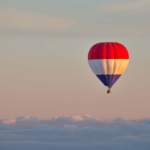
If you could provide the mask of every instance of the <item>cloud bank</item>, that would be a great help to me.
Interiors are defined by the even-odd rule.
[[[42,149],[46,150],[50,149],[57,150],[78,150],[76,149],[83,150],[99,150],[97,149],[106,150],[149,150],[150,148],[150,119],[136,120],[128,120],[120,118],[117,118],[113,120],[104,120],[102,121],[95,117],[94,117],[87,114],[82,116],[78,115],[67,117],[61,117],[55,116],[48,120],[40,120],[35,117],[25,116],[19,117],[15,120],[11,119],[0,119],[0,149],[3,150],[10,150],[8,149],[14,150],[19,149],[24,150],[28,149],[33,150],[42,150]]]

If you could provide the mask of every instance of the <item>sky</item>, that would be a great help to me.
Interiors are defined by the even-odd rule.
[[[149,18],[150,14],[150,0],[144,0],[73,0],[0,0],[0,101],[0,149],[5,150],[12,148],[12,150],[18,148],[22,149],[39,150],[44,147],[46,150],[50,147],[54,150],[85,149],[89,150],[93,149],[118,150],[144,150],[149,150],[150,144],[150,108],[150,93],[149,95],[150,83],[149,79],[150,73],[150,53],[149,49],[150,33],[150,22]],[[121,43],[129,50],[130,59],[128,67],[121,77],[112,88],[112,93],[107,96],[107,89],[97,78],[92,72],[88,63],[87,55],[91,47],[96,43],[108,41]]]

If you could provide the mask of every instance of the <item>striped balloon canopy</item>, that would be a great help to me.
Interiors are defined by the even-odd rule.
[[[119,43],[115,42],[101,42],[103,43],[98,43],[92,46],[88,54],[88,61],[89,65],[94,73],[103,84],[109,88],[107,92],[108,94],[110,93],[110,89],[120,77],[123,74],[127,67],[129,62],[129,55],[128,51],[125,46]]]

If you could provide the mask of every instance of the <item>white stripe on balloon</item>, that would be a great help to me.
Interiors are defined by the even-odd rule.
[[[123,74],[127,67],[129,62],[129,59],[95,59],[91,60],[88,60],[88,62],[92,70],[95,74],[95,75],[108,74],[110,75],[115,74],[113,75],[119,74],[117,75]]]

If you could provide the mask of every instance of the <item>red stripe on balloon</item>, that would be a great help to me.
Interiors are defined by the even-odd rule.
[[[126,48],[126,47],[119,43],[115,42],[105,42],[103,43],[98,43],[92,46],[90,50],[89,51],[88,56],[88,60],[95,59],[129,59],[129,54],[127,49]]]

